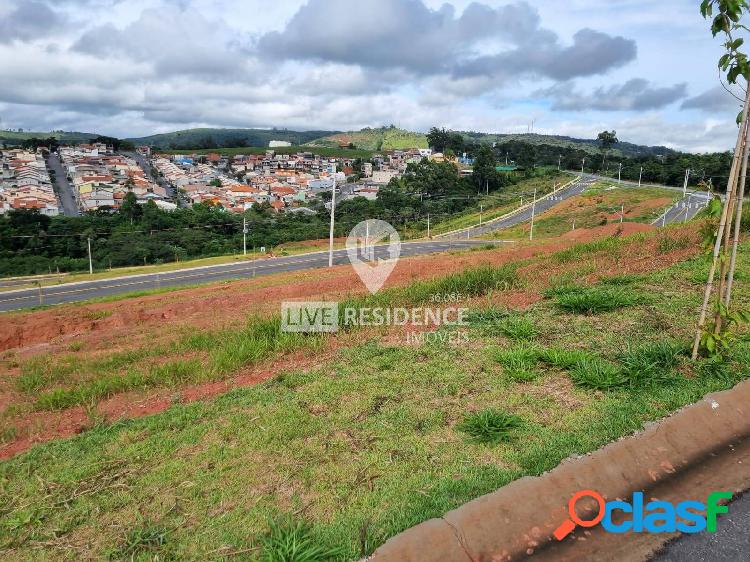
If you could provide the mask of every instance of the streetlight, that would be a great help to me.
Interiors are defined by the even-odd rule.
[[[332,166],[332,180],[333,178],[332,187],[331,212],[330,219],[329,242],[329,267],[333,267],[333,257],[334,235],[335,212],[336,190],[336,166],[334,163]]]
[[[584,174],[584,169],[585,161],[585,157],[584,159],[583,157],[582,162],[581,174]]]

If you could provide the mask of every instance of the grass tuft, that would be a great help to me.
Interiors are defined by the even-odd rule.
[[[466,414],[461,422],[455,426],[456,428],[469,436],[469,440],[476,443],[494,445],[510,439],[514,431],[523,425],[523,420],[518,416],[495,409],[488,409],[477,412]]]
[[[514,340],[527,341],[534,339],[539,334],[532,320],[526,316],[510,316],[501,321],[499,328],[504,335]]]
[[[596,357],[590,357],[578,361],[570,372],[571,378],[576,385],[584,388],[596,390],[609,390],[621,387],[627,384],[627,379],[623,372],[618,366]]]
[[[260,562],[323,562],[339,556],[341,551],[323,545],[316,541],[311,532],[309,525],[301,521],[282,520],[280,521],[272,521],[269,525],[269,531],[261,540],[261,551]]]
[[[673,378],[673,370],[679,362],[679,357],[687,351],[686,345],[672,341],[660,341],[626,349],[619,357],[623,367],[623,372],[632,386],[663,383]]]
[[[129,560],[142,559],[157,560],[164,559],[160,552],[167,543],[168,535],[168,531],[164,528],[147,521],[142,525],[128,531],[123,538],[122,543],[110,556],[111,559],[120,559]]]
[[[564,311],[581,314],[596,314],[638,304],[643,301],[642,297],[629,289],[617,287],[589,287],[587,288],[572,288],[558,293],[555,299],[555,304]]]

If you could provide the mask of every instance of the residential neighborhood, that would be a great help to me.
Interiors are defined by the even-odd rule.
[[[35,209],[41,214],[49,216],[59,215],[59,203],[53,188],[53,183],[44,161],[42,154],[20,149],[13,149],[0,151],[0,164],[1,168],[0,183],[0,215],[12,210]]]
[[[263,154],[242,154],[227,156],[216,153],[185,155],[157,155],[152,161],[153,167],[169,184],[178,189],[187,203],[209,203],[221,206],[231,212],[243,212],[257,204],[268,203],[277,212],[294,211],[319,198],[322,192],[330,192],[335,179],[338,194],[344,199],[360,196],[375,200],[380,187],[404,173],[409,163],[417,163],[424,157],[443,157],[424,149],[396,150],[387,154],[375,154],[366,162],[352,158],[329,158],[303,151],[292,154],[281,154],[270,148]],[[146,157],[151,152],[149,147],[139,147],[139,152]]]
[[[132,191],[140,203],[152,201],[161,208],[167,210],[176,208],[175,204],[167,200],[167,191],[151,179],[146,177],[145,172],[135,160],[121,154],[115,154],[111,146],[99,143],[60,147],[58,152],[76,201],[81,211],[90,211],[105,208],[118,209],[127,193]]]

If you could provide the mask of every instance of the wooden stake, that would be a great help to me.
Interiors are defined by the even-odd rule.
[[[727,200],[723,207],[713,251],[713,256],[702,303],[692,351],[692,359],[697,359],[700,342],[706,319],[710,298],[713,291],[713,285],[725,230],[727,217],[730,205],[730,199],[735,190],[739,168],[740,159],[744,152],[746,138],[748,127],[747,119],[750,102],[750,88],[748,88],[743,108],[741,125],[737,140],[727,185]]]

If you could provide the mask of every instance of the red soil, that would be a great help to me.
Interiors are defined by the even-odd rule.
[[[248,314],[276,312],[282,300],[320,298],[332,300],[366,292],[351,267],[340,266],[332,269],[278,275],[114,302],[88,305],[66,305],[47,310],[5,315],[0,330],[0,349],[6,349],[5,357],[23,358],[39,354],[68,354],[74,341],[85,357],[103,356],[117,350],[134,349],[175,338],[177,330],[186,328],[212,329],[244,321]],[[143,416],[163,411],[176,402],[190,402],[220,395],[233,388],[253,385],[272,377],[281,370],[321,364],[338,347],[353,343],[368,334],[359,332],[330,338],[326,350],[311,358],[293,354],[255,366],[226,380],[166,389],[119,394],[99,403],[93,413],[109,421]],[[555,240],[520,244],[489,250],[401,259],[385,286],[405,285],[413,280],[438,277],[481,264],[497,265],[555,252],[579,242],[652,230],[648,225],[625,223],[571,232]],[[41,442],[71,436],[89,428],[93,421],[83,408],[77,407],[58,412],[35,412],[9,417],[19,437],[0,447],[0,459],[7,459]],[[698,244],[666,254],[656,254],[656,239],[652,238],[618,260],[602,258],[600,270],[606,274],[651,271],[665,267],[696,253]],[[493,304],[516,309],[525,308],[542,299],[540,292],[552,277],[572,266],[545,260],[524,267],[519,272],[529,282],[525,290],[496,293],[489,298]],[[32,398],[13,390],[18,368],[11,368],[4,373],[0,370],[0,406],[4,410],[13,403],[30,406]],[[697,239],[694,226],[688,225],[682,229]]]

